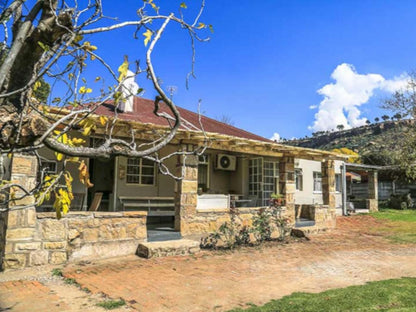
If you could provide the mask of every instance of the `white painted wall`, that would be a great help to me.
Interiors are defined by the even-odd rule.
[[[295,168],[299,168],[302,169],[303,177],[303,191],[296,190],[295,195],[295,204],[323,204],[322,192],[313,192],[313,172],[321,172],[321,161],[316,161],[301,159],[295,159]],[[335,196],[336,200],[336,207],[342,207],[342,197],[340,192],[337,192]],[[341,174],[341,169],[342,161],[335,161],[335,174]]]

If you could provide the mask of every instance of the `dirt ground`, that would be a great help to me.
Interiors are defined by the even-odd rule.
[[[391,244],[376,228],[386,227],[384,221],[377,220],[369,216],[357,216],[353,217],[342,217],[337,220],[337,229],[327,233],[311,236],[309,241],[304,240],[282,245],[271,243],[261,247],[244,248],[231,252],[219,251],[215,252],[205,251],[195,256],[174,257],[146,260],[134,256],[88,263],[70,264],[63,269],[65,277],[74,278],[81,286],[89,289],[92,293],[87,293],[72,285],[65,285],[61,279],[52,278],[48,267],[21,271],[14,274],[8,272],[0,274],[0,309],[12,307],[10,311],[27,311],[27,303],[31,303],[30,311],[46,311],[42,308],[47,301],[49,311],[103,311],[94,305],[103,299],[104,294],[112,298],[123,298],[128,305],[113,311],[222,311],[237,307],[245,307],[248,303],[261,304],[298,291],[315,292],[378,280],[407,276],[416,278],[416,245]]]

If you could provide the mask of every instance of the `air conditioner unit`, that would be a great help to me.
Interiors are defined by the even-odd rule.
[[[218,154],[217,156],[216,163],[216,169],[222,170],[235,171],[236,169],[236,157],[231,155],[222,154]]]

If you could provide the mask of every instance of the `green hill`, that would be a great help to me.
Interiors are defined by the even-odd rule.
[[[360,154],[364,163],[378,165],[394,165],[397,154],[401,149],[403,142],[402,137],[409,135],[410,130],[414,134],[415,121],[406,119],[408,120],[399,120],[382,122],[345,130],[333,132],[325,132],[310,138],[297,139],[283,142],[288,145],[328,150],[345,147],[350,149]]]

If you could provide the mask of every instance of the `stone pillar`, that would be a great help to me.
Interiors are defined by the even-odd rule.
[[[197,182],[198,174],[198,156],[192,155],[188,155],[184,156],[180,156],[180,161],[178,164],[178,170],[181,175],[182,173],[183,179],[177,182],[177,186],[175,192],[175,230],[180,231],[182,235],[192,234],[189,226],[195,218],[196,212],[197,198],[198,180]]]
[[[327,160],[322,163],[321,169],[322,177],[322,188],[323,204],[335,209],[336,204],[335,197],[335,168],[334,161],[332,160]]]
[[[286,210],[286,215],[294,225],[295,219],[295,210],[294,195],[296,187],[295,186],[294,157],[282,157],[279,163],[279,190],[280,194],[284,195],[285,204]]]
[[[47,253],[40,254],[41,244],[40,240],[37,236],[36,223],[36,211],[34,206],[35,200],[33,196],[26,196],[19,200],[10,201],[9,206],[9,210],[5,219],[7,226],[5,233],[5,244],[2,265],[3,269],[20,268],[31,265],[44,264],[48,263],[48,257]],[[33,156],[19,155],[15,155],[12,160],[11,173],[11,182],[17,183],[30,190],[35,186],[37,175],[37,159]],[[16,188],[13,190],[15,198],[24,194],[20,189]],[[17,207],[28,206],[23,209]]]
[[[378,211],[378,172],[376,171],[369,171],[368,174],[368,192],[367,207],[371,213],[372,212]]]

